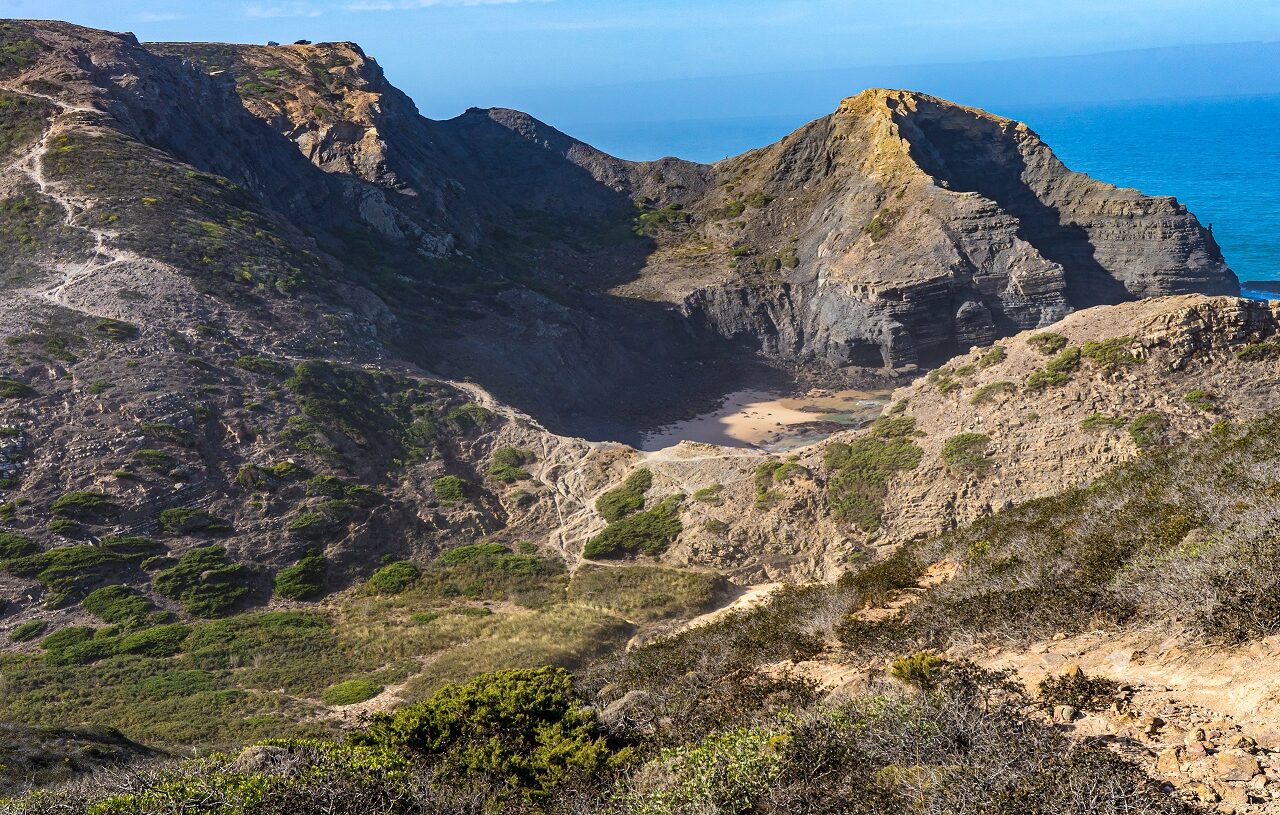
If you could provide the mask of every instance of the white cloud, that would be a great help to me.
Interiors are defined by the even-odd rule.
[[[346,10],[359,12],[366,11],[388,11],[418,9],[447,6],[465,7],[491,6],[554,2],[554,0],[358,0],[345,6]]]
[[[303,2],[287,2],[268,5],[255,4],[243,6],[243,15],[248,18],[258,19],[296,17],[316,17],[321,16],[321,11],[309,3]]]

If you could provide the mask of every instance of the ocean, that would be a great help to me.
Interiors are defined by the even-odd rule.
[[[1148,194],[1175,196],[1211,228],[1228,262],[1241,280],[1280,280],[1280,95],[1052,106],[996,107],[993,112],[1027,122],[1070,168],[1119,186],[1136,188]],[[707,163],[772,143],[804,123],[803,117],[778,116],[757,118],[575,125],[571,133],[609,153],[628,159],[645,160],[671,155]]]

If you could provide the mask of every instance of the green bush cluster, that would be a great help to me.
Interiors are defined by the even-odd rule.
[[[171,470],[175,462],[174,457],[165,451],[152,448],[144,448],[136,451],[129,456],[131,460],[157,473],[166,473]]]
[[[1262,361],[1280,356],[1280,343],[1270,341],[1254,343],[1247,343],[1235,352],[1236,358],[1242,361]]]
[[[35,392],[29,385],[11,378],[0,377],[0,399],[20,399],[25,398],[31,395]]]
[[[384,686],[367,679],[352,679],[331,686],[322,692],[321,699],[327,704],[333,706],[345,706],[355,704],[369,700],[381,693]]]
[[[248,570],[242,565],[229,560],[225,548],[218,546],[208,546],[191,550],[180,557],[176,565],[158,572],[153,579],[153,588],[162,596],[178,601],[186,612],[195,616],[211,618],[222,616],[230,612],[237,602],[250,592],[246,583],[249,577]]]
[[[1043,369],[1039,369],[1030,374],[1026,382],[1028,389],[1035,391],[1050,387],[1059,387],[1070,381],[1072,374],[1078,366],[1081,358],[1081,350],[1076,347],[1069,347],[1059,352],[1047,363]]]
[[[1212,413],[1217,411],[1216,396],[1210,391],[1203,389],[1193,389],[1184,396],[1184,401],[1196,408],[1203,411]]]
[[[283,598],[296,601],[315,599],[321,595],[328,564],[327,560],[319,550],[311,550],[294,565],[280,569],[274,578],[274,593]]]
[[[523,468],[535,460],[534,454],[530,451],[512,447],[505,447],[494,451],[491,457],[488,473],[490,477],[499,482],[508,484],[530,479],[530,474]]]
[[[79,520],[94,519],[118,509],[111,497],[99,492],[82,490],[65,493],[55,500],[50,506],[50,511],[55,515]]]
[[[30,620],[15,627],[10,634],[10,639],[15,642],[27,642],[33,640],[41,635],[46,630],[48,625],[46,621],[40,620]]]
[[[989,403],[999,396],[1015,393],[1018,385],[1009,381],[996,381],[981,386],[976,390],[971,398],[971,404],[978,405]]]
[[[433,480],[433,491],[437,498],[447,503],[456,503],[465,500],[468,486],[466,481],[456,475],[444,475]]]
[[[386,565],[377,570],[366,582],[367,589],[375,594],[393,595],[402,593],[415,583],[421,576],[421,570],[413,564],[405,561],[398,561]]]
[[[116,584],[97,589],[86,596],[81,604],[85,610],[104,622],[126,626],[142,620],[153,608],[151,601],[135,589],[126,585]]]
[[[1043,356],[1051,356],[1060,352],[1068,345],[1068,339],[1063,335],[1052,332],[1043,332],[1028,336],[1026,343]]]
[[[118,320],[104,318],[97,321],[94,328],[96,332],[114,341],[123,342],[135,339],[139,332],[137,326]]]
[[[1086,341],[1082,348],[1082,356],[1107,371],[1114,371],[1121,368],[1141,364],[1142,360],[1128,350],[1133,343],[1133,337],[1124,336],[1097,341]]]
[[[978,366],[985,369],[999,364],[1006,359],[1007,352],[1003,345],[993,345],[990,349],[984,352],[979,359]]]
[[[289,375],[290,371],[289,367],[280,361],[257,355],[245,355],[239,357],[234,364],[236,368],[253,373],[269,376],[278,379],[282,379]]]
[[[35,542],[17,533],[5,532],[0,532],[0,563],[14,559],[29,556],[39,552],[40,548]]]
[[[459,781],[484,776],[535,798],[546,795],[563,782],[600,775],[622,759],[611,750],[595,716],[574,689],[572,677],[562,669],[539,668],[501,671],[479,677],[463,685],[446,685],[425,702],[388,714],[376,714],[368,729],[351,737],[354,744],[407,751],[428,757],[445,776]]]
[[[1126,418],[1121,416],[1112,416],[1096,412],[1091,414],[1082,421],[1080,425],[1081,429],[1087,431],[1109,430],[1120,429],[1126,427],[1130,421]]]
[[[674,494],[650,509],[626,515],[611,523],[602,531],[588,542],[584,548],[583,556],[592,559],[620,557],[639,554],[654,556],[660,555],[676,539],[683,529],[680,519],[680,510],[684,496]]]
[[[718,505],[724,502],[722,496],[723,484],[718,483],[696,490],[693,495],[693,499],[698,502],[713,505]]]
[[[597,511],[606,521],[615,522],[644,508],[645,502],[645,495],[652,485],[653,478],[650,470],[642,468],[631,472],[622,485],[606,492],[597,498],[595,505]]]
[[[1136,445],[1141,448],[1145,448],[1153,446],[1160,442],[1167,428],[1167,421],[1160,413],[1148,412],[1135,417],[1129,425],[1128,430],[1131,437]]]
[[[829,444],[824,453],[824,468],[828,471],[827,498],[835,518],[855,524],[868,533],[879,528],[889,481],[897,472],[915,469],[919,464],[924,451],[911,438],[916,435],[914,418],[899,415],[877,419],[868,433],[849,443],[838,442]]]
[[[230,531],[230,525],[205,509],[184,507],[163,509],[159,515],[160,526],[166,532],[174,535],[209,534]]]
[[[118,655],[133,655],[151,657],[166,657],[179,654],[192,631],[190,626],[174,623],[126,631],[111,627],[95,629],[90,627],[73,626],[62,629],[42,639],[39,646],[45,651],[45,659],[52,665],[66,666],[87,664]]]
[[[950,469],[959,472],[983,474],[990,470],[993,465],[992,460],[987,456],[990,440],[986,434],[968,432],[951,437],[945,442],[941,452],[942,459]]]
[[[44,585],[46,590],[45,605],[54,608],[64,606],[79,600],[95,587],[106,583],[113,578],[135,570],[141,561],[164,550],[159,544],[146,538],[109,536],[96,546],[86,545],[59,547],[4,561],[3,568],[11,574],[35,579]]]

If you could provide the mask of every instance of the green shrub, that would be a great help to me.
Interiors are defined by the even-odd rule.
[[[675,495],[669,497],[651,509],[622,517],[612,523],[588,542],[584,548],[583,556],[587,558],[608,558],[639,554],[659,556],[684,529],[679,517],[683,496]]]
[[[82,607],[88,612],[104,622],[124,625],[139,621],[153,608],[152,603],[144,596],[129,586],[116,584],[100,588],[87,595],[82,602]]]
[[[1086,341],[1082,349],[1082,356],[1105,370],[1112,371],[1125,367],[1141,364],[1142,360],[1132,354],[1127,347],[1133,344],[1133,337],[1125,336],[1098,341]]]
[[[929,690],[938,682],[938,671],[946,665],[946,660],[928,652],[920,652],[913,655],[901,657],[893,662],[889,671],[890,675],[899,680]]]
[[[979,358],[978,366],[982,368],[989,368],[1002,362],[1006,359],[1007,353],[1005,347],[998,345],[994,345]]]
[[[122,636],[115,648],[116,653],[156,657],[173,656],[181,652],[192,631],[192,627],[182,624],[169,624],[147,628]]]
[[[44,585],[47,591],[45,605],[55,608],[73,602],[94,586],[106,582],[108,576],[117,574],[121,569],[133,566],[158,549],[158,544],[143,538],[106,537],[99,546],[88,545],[59,547],[4,562],[4,569],[10,573],[24,577],[33,577]]]
[[[1008,381],[997,381],[980,386],[974,393],[971,399],[971,403],[975,405],[979,405],[987,403],[999,396],[1016,392],[1017,388],[1015,383]]]
[[[1216,403],[1216,396],[1212,393],[1203,389],[1195,389],[1185,394],[1184,399],[1187,403],[1200,410],[1207,412],[1216,412],[1218,409]]]
[[[41,635],[47,629],[47,622],[42,620],[31,620],[15,627],[10,634],[10,639],[15,642],[27,642],[32,640]]]
[[[406,750],[430,757],[439,771],[458,779],[487,777],[537,797],[574,778],[585,779],[605,772],[615,760],[598,725],[595,714],[574,691],[572,677],[561,668],[513,669],[482,675],[464,685],[445,685],[424,702],[390,713],[376,713],[367,731],[350,737],[355,744]]]
[[[1247,343],[1234,353],[1236,358],[1242,361],[1262,361],[1280,356],[1280,343],[1269,342]]]
[[[1032,335],[1027,338],[1027,344],[1044,356],[1052,356],[1067,347],[1068,340],[1065,336],[1052,332],[1044,332]]]
[[[112,340],[122,342],[134,339],[138,336],[138,328],[132,324],[112,319],[104,318],[97,321],[94,330]]]
[[[522,468],[535,460],[533,453],[527,450],[511,447],[505,447],[497,450],[493,453],[488,471],[490,477],[502,483],[513,483],[531,478],[530,474]]]
[[[375,572],[366,583],[367,589],[377,594],[390,595],[400,594],[414,584],[421,576],[421,570],[413,564],[405,561],[398,561],[386,565]]]
[[[1145,448],[1156,445],[1162,439],[1168,424],[1162,415],[1152,412],[1148,412],[1135,417],[1129,425],[1129,434],[1138,447]]]
[[[10,378],[0,377],[0,399],[20,399],[25,398],[33,394],[34,390],[26,384]]]
[[[29,539],[19,534],[7,532],[0,532],[0,562],[31,555],[40,551],[39,545]]]
[[[614,522],[643,509],[645,504],[645,493],[652,487],[652,474],[650,470],[641,468],[630,473],[622,485],[601,495],[595,503],[596,510],[607,521]]]
[[[91,518],[99,516],[117,508],[110,497],[100,492],[86,491],[72,491],[62,495],[51,504],[50,511],[55,515],[79,519]]]
[[[352,679],[331,686],[323,691],[320,698],[327,704],[333,706],[343,706],[355,704],[369,700],[382,692],[383,686],[370,680],[364,679]]]
[[[1077,368],[1081,357],[1080,348],[1072,347],[1061,351],[1042,369],[1033,372],[1028,378],[1026,382],[1028,389],[1035,391],[1050,387],[1056,387],[1064,385],[1070,381],[1072,372]]]
[[[180,535],[189,535],[195,533],[213,533],[229,531],[230,527],[227,523],[201,508],[178,507],[162,510],[159,516],[159,523],[163,530],[171,534]]]
[[[466,481],[454,475],[447,475],[436,478],[433,482],[433,490],[437,498],[448,503],[456,503],[465,499],[468,485]]]
[[[160,595],[178,601],[186,611],[192,615],[209,618],[226,615],[249,590],[246,585],[248,574],[244,566],[228,560],[225,549],[218,546],[209,546],[192,550],[183,555],[174,566],[157,573],[153,579],[153,586]]]
[[[968,432],[956,435],[946,441],[942,449],[942,459],[950,469],[958,472],[985,473],[992,467],[992,461],[986,454],[990,441],[989,437],[984,434]]]
[[[1089,677],[1079,670],[1071,674],[1045,677],[1038,685],[1038,694],[1045,703],[1051,706],[1068,705],[1083,711],[1098,711],[1106,709],[1116,698],[1120,687],[1117,682],[1101,677]]]
[[[1095,412],[1082,420],[1080,426],[1082,430],[1088,431],[1107,430],[1124,428],[1128,423],[1128,419],[1118,416],[1110,416]]]
[[[296,601],[314,599],[322,593],[324,580],[327,569],[327,560],[318,550],[312,550],[294,565],[280,569],[274,580],[274,593],[283,598]]]
[[[879,528],[889,481],[897,472],[916,469],[924,452],[911,438],[916,434],[914,417],[896,415],[889,418],[877,419],[867,434],[849,443],[837,442],[828,444],[824,454],[824,467],[830,474],[827,485],[827,499],[835,518],[853,523],[868,533]]]
[[[723,501],[722,494],[723,485],[717,483],[707,487],[701,488],[694,492],[693,499],[701,503],[705,503],[713,505],[720,505]]]
[[[165,473],[172,469],[175,460],[173,456],[162,450],[156,449],[141,449],[131,454],[130,459],[156,472]]]
[[[256,355],[246,355],[238,358],[234,364],[238,368],[249,372],[271,376],[277,378],[283,378],[289,374],[289,369],[287,365],[279,361]]]

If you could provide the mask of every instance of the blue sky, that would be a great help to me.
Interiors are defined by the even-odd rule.
[[[0,0],[3,17],[54,17],[96,27],[132,31],[145,40],[221,40],[247,42],[350,39],[358,41],[385,66],[391,80],[411,94],[427,116],[452,116],[468,106],[549,104],[581,87],[669,82],[677,96],[690,78],[819,71],[866,66],[899,66],[1079,54],[1182,44],[1280,40],[1280,2],[1273,0],[656,0],[205,0]]]

